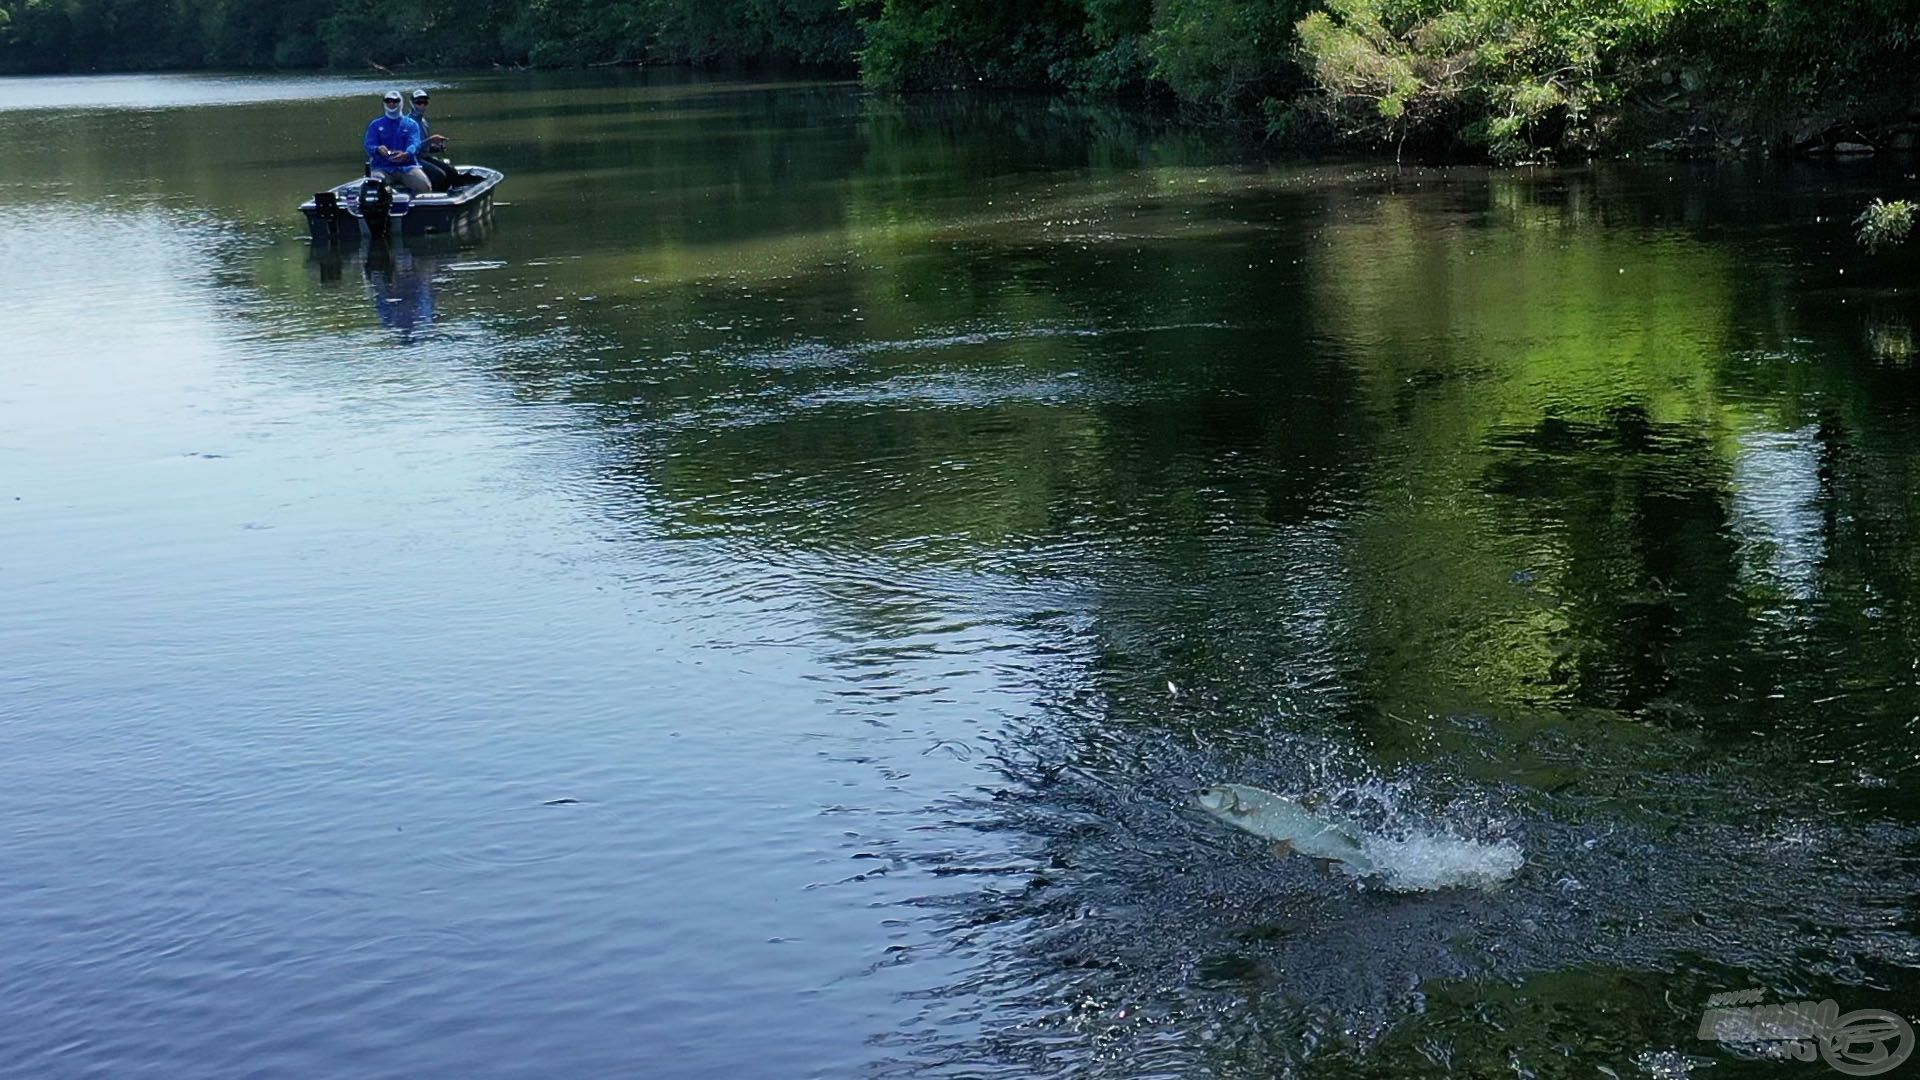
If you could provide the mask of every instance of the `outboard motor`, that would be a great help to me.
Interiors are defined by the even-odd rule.
[[[389,234],[393,205],[393,193],[387,184],[379,178],[369,177],[360,184],[358,203],[359,213],[370,235],[375,238],[386,238]]]

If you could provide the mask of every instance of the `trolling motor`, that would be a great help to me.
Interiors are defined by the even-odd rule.
[[[316,238],[323,236],[329,239],[338,239],[342,219],[351,221],[350,217],[342,213],[338,198],[334,191],[315,192],[313,199],[316,213],[311,220],[318,223],[314,228]]]

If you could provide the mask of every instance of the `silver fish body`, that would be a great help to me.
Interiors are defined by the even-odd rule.
[[[1223,821],[1311,857],[1340,861],[1361,874],[1374,873],[1378,868],[1365,853],[1357,836],[1346,827],[1313,815],[1293,801],[1269,791],[1241,784],[1215,784],[1202,789],[1198,797],[1201,807]]]

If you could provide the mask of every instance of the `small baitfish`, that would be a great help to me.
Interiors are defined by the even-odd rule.
[[[1201,789],[1197,798],[1201,807],[1228,823],[1275,842],[1275,851],[1282,855],[1293,853],[1342,862],[1360,874],[1373,874],[1378,868],[1364,853],[1358,838],[1346,827],[1313,815],[1293,801],[1269,791],[1241,784],[1217,784]]]

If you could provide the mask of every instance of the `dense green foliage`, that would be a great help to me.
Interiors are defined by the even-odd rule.
[[[1311,14],[1299,24],[1302,53],[1328,95],[1328,107],[1349,130],[1401,137],[1424,131],[1461,129],[1502,158],[1526,157],[1539,145],[1594,143],[1597,124],[1612,114],[1629,82],[1623,70],[1638,58],[1638,50],[1657,41],[1681,0],[1461,0],[1443,5],[1412,0],[1331,0],[1326,11]]]
[[[860,55],[867,82],[886,89],[924,89],[984,82],[1015,87],[1065,87],[1113,93],[1154,89],[1191,103],[1233,111],[1300,89],[1302,72],[1294,54],[1294,23],[1314,6],[1312,0],[982,0],[964,4],[943,0],[849,0],[848,6],[860,16],[866,45]]]
[[[1298,24],[1300,55],[1326,93],[1323,104],[1345,132],[1393,138],[1463,136],[1500,159],[1526,158],[1557,148],[1590,149],[1610,144],[1617,124],[1631,110],[1656,120],[1662,112],[1763,133],[1802,118],[1894,117],[1912,97],[1920,43],[1920,4],[1910,0],[1846,0],[1817,4],[1793,0],[1332,0]]]
[[[1215,116],[1262,119],[1273,132],[1307,125],[1348,140],[1472,152],[1512,161],[1632,143],[1624,137],[1668,130],[1746,132],[1780,139],[1809,124],[1895,120],[1913,105],[1920,67],[1920,0],[530,0],[423,0],[403,6],[352,0],[0,0],[0,71],[55,71],[182,67],[283,67],[506,63],[553,67],[640,60],[737,65],[773,63],[860,72],[871,86],[891,91],[986,86],[1157,96]]]
[[[351,0],[0,0],[0,70],[37,72],[158,68],[358,67],[418,63],[461,65],[497,62],[560,66],[643,59],[677,62],[785,63],[849,67],[857,44],[855,22],[836,0],[447,0],[420,0],[405,4]]]

